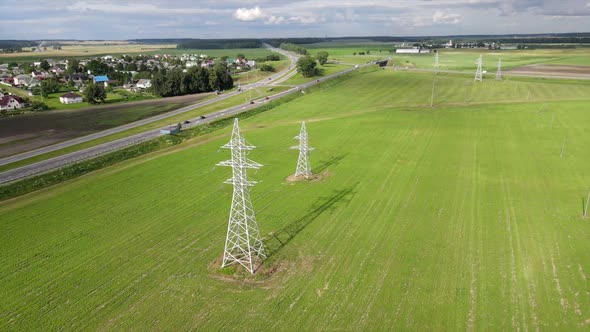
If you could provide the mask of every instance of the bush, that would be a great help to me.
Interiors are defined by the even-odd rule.
[[[260,68],[260,71],[265,72],[274,72],[275,70],[276,69],[272,66],[268,64],[262,64]]]
[[[38,101],[34,101],[30,103],[29,109],[34,112],[45,111],[49,109],[48,105],[45,104],[45,103]]]

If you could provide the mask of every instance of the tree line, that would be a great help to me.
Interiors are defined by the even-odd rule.
[[[302,46],[290,43],[284,43],[280,44],[280,46],[281,49],[297,53],[302,55],[306,55],[307,54],[307,50],[303,47]]]
[[[187,40],[181,40],[177,45],[177,49],[226,49],[249,48],[258,48],[262,47],[262,42],[257,39],[192,39]]]
[[[182,69],[162,70],[155,74],[152,79],[152,92],[159,96],[165,97],[221,90],[231,89],[233,86],[233,80],[225,63],[220,62],[211,68],[193,67],[189,68],[184,74]]]

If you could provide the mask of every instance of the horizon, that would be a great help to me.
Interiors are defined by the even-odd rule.
[[[57,38],[44,38],[22,39],[19,40],[34,41],[124,41],[147,40],[151,40],[155,39],[160,40],[189,40],[193,39],[198,40],[241,40],[258,39],[262,40],[269,39],[304,39],[308,38],[327,39],[344,39],[349,38],[353,39],[368,38],[435,38],[458,37],[495,37],[518,36],[557,36],[573,34],[590,34],[590,31],[582,31],[578,32],[566,32],[554,33],[550,32],[530,33],[518,33],[496,34],[467,34],[445,35],[364,35],[352,36],[354,35],[342,36],[322,36],[300,37],[281,37],[283,36],[268,38],[263,37],[257,38],[253,37],[249,38],[232,37],[222,38],[209,38],[187,37],[180,38],[176,37],[139,38],[119,39],[112,38],[100,39]],[[16,39],[0,39],[1,40],[18,40]]]

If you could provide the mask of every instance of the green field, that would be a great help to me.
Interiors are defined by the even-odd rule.
[[[590,189],[588,166],[590,82],[529,79],[474,84],[470,75],[438,75],[433,108],[429,108],[433,75],[367,69],[276,108],[240,122],[247,141],[258,147],[249,157],[266,166],[249,175],[260,183],[252,188],[252,198],[270,258],[254,278],[219,270],[231,198],[231,187],[221,183],[230,176],[230,169],[213,165],[230,157],[228,151],[218,147],[228,142],[230,127],[167,150],[141,157],[41,191],[0,203],[0,330],[369,330],[585,330],[590,325],[590,219],[581,218],[581,202]],[[289,149],[302,121],[306,119],[312,147],[312,168],[323,176],[320,181],[294,184],[285,180],[295,169],[297,153]]]
[[[289,85],[297,85],[302,84],[316,80],[319,78],[340,72],[352,67],[350,65],[334,64],[328,63],[322,66],[318,64],[317,67],[319,71],[319,75],[311,77],[305,77],[301,74],[297,73],[285,81],[284,80],[284,84]]]
[[[495,70],[498,58],[502,58],[502,67],[508,69],[531,64],[566,65],[590,66],[590,48],[578,48],[576,49],[555,49],[511,50],[463,49],[440,49],[440,65],[441,69],[468,71],[475,71],[476,61],[481,53],[484,59],[484,70]],[[330,60],[344,63],[359,64],[380,59],[392,58],[390,65],[424,68],[432,68],[434,63],[434,54],[397,54],[388,52],[395,47],[390,44],[344,45],[324,43],[307,45],[310,54],[314,55],[321,51],[327,51],[330,55]],[[358,53],[370,51],[370,54],[358,55]]]
[[[476,61],[480,54],[483,55],[484,63],[484,70],[495,71],[498,59],[502,58],[502,68],[509,69],[532,64],[565,65],[577,65],[590,66],[590,49],[564,50],[501,50],[499,51],[471,49],[467,50],[441,49],[439,59],[441,69],[469,71],[474,71],[476,66]],[[434,61],[434,54],[411,55],[403,54],[393,54],[393,63],[396,65],[423,68],[432,68]]]

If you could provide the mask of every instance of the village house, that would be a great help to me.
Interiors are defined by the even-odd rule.
[[[95,76],[93,79],[95,84],[102,83],[106,88],[108,85],[109,80],[108,76],[104,75],[100,76]]]
[[[82,96],[72,92],[69,92],[60,96],[60,102],[63,104],[68,104],[81,103],[83,100]]]
[[[21,74],[14,77],[14,85],[17,86],[21,85],[22,86],[33,87],[39,85],[39,81],[33,77],[29,75],[27,75]]]
[[[151,80],[149,79],[139,79],[136,85],[137,88],[146,89],[150,87],[151,87]]]
[[[53,66],[55,67],[50,68],[50,72],[54,73],[54,74],[59,76],[63,74],[65,71],[65,70],[57,66]]]
[[[26,105],[23,99],[17,96],[13,95],[5,95],[1,97],[0,98],[0,110],[17,109],[24,108]]]

